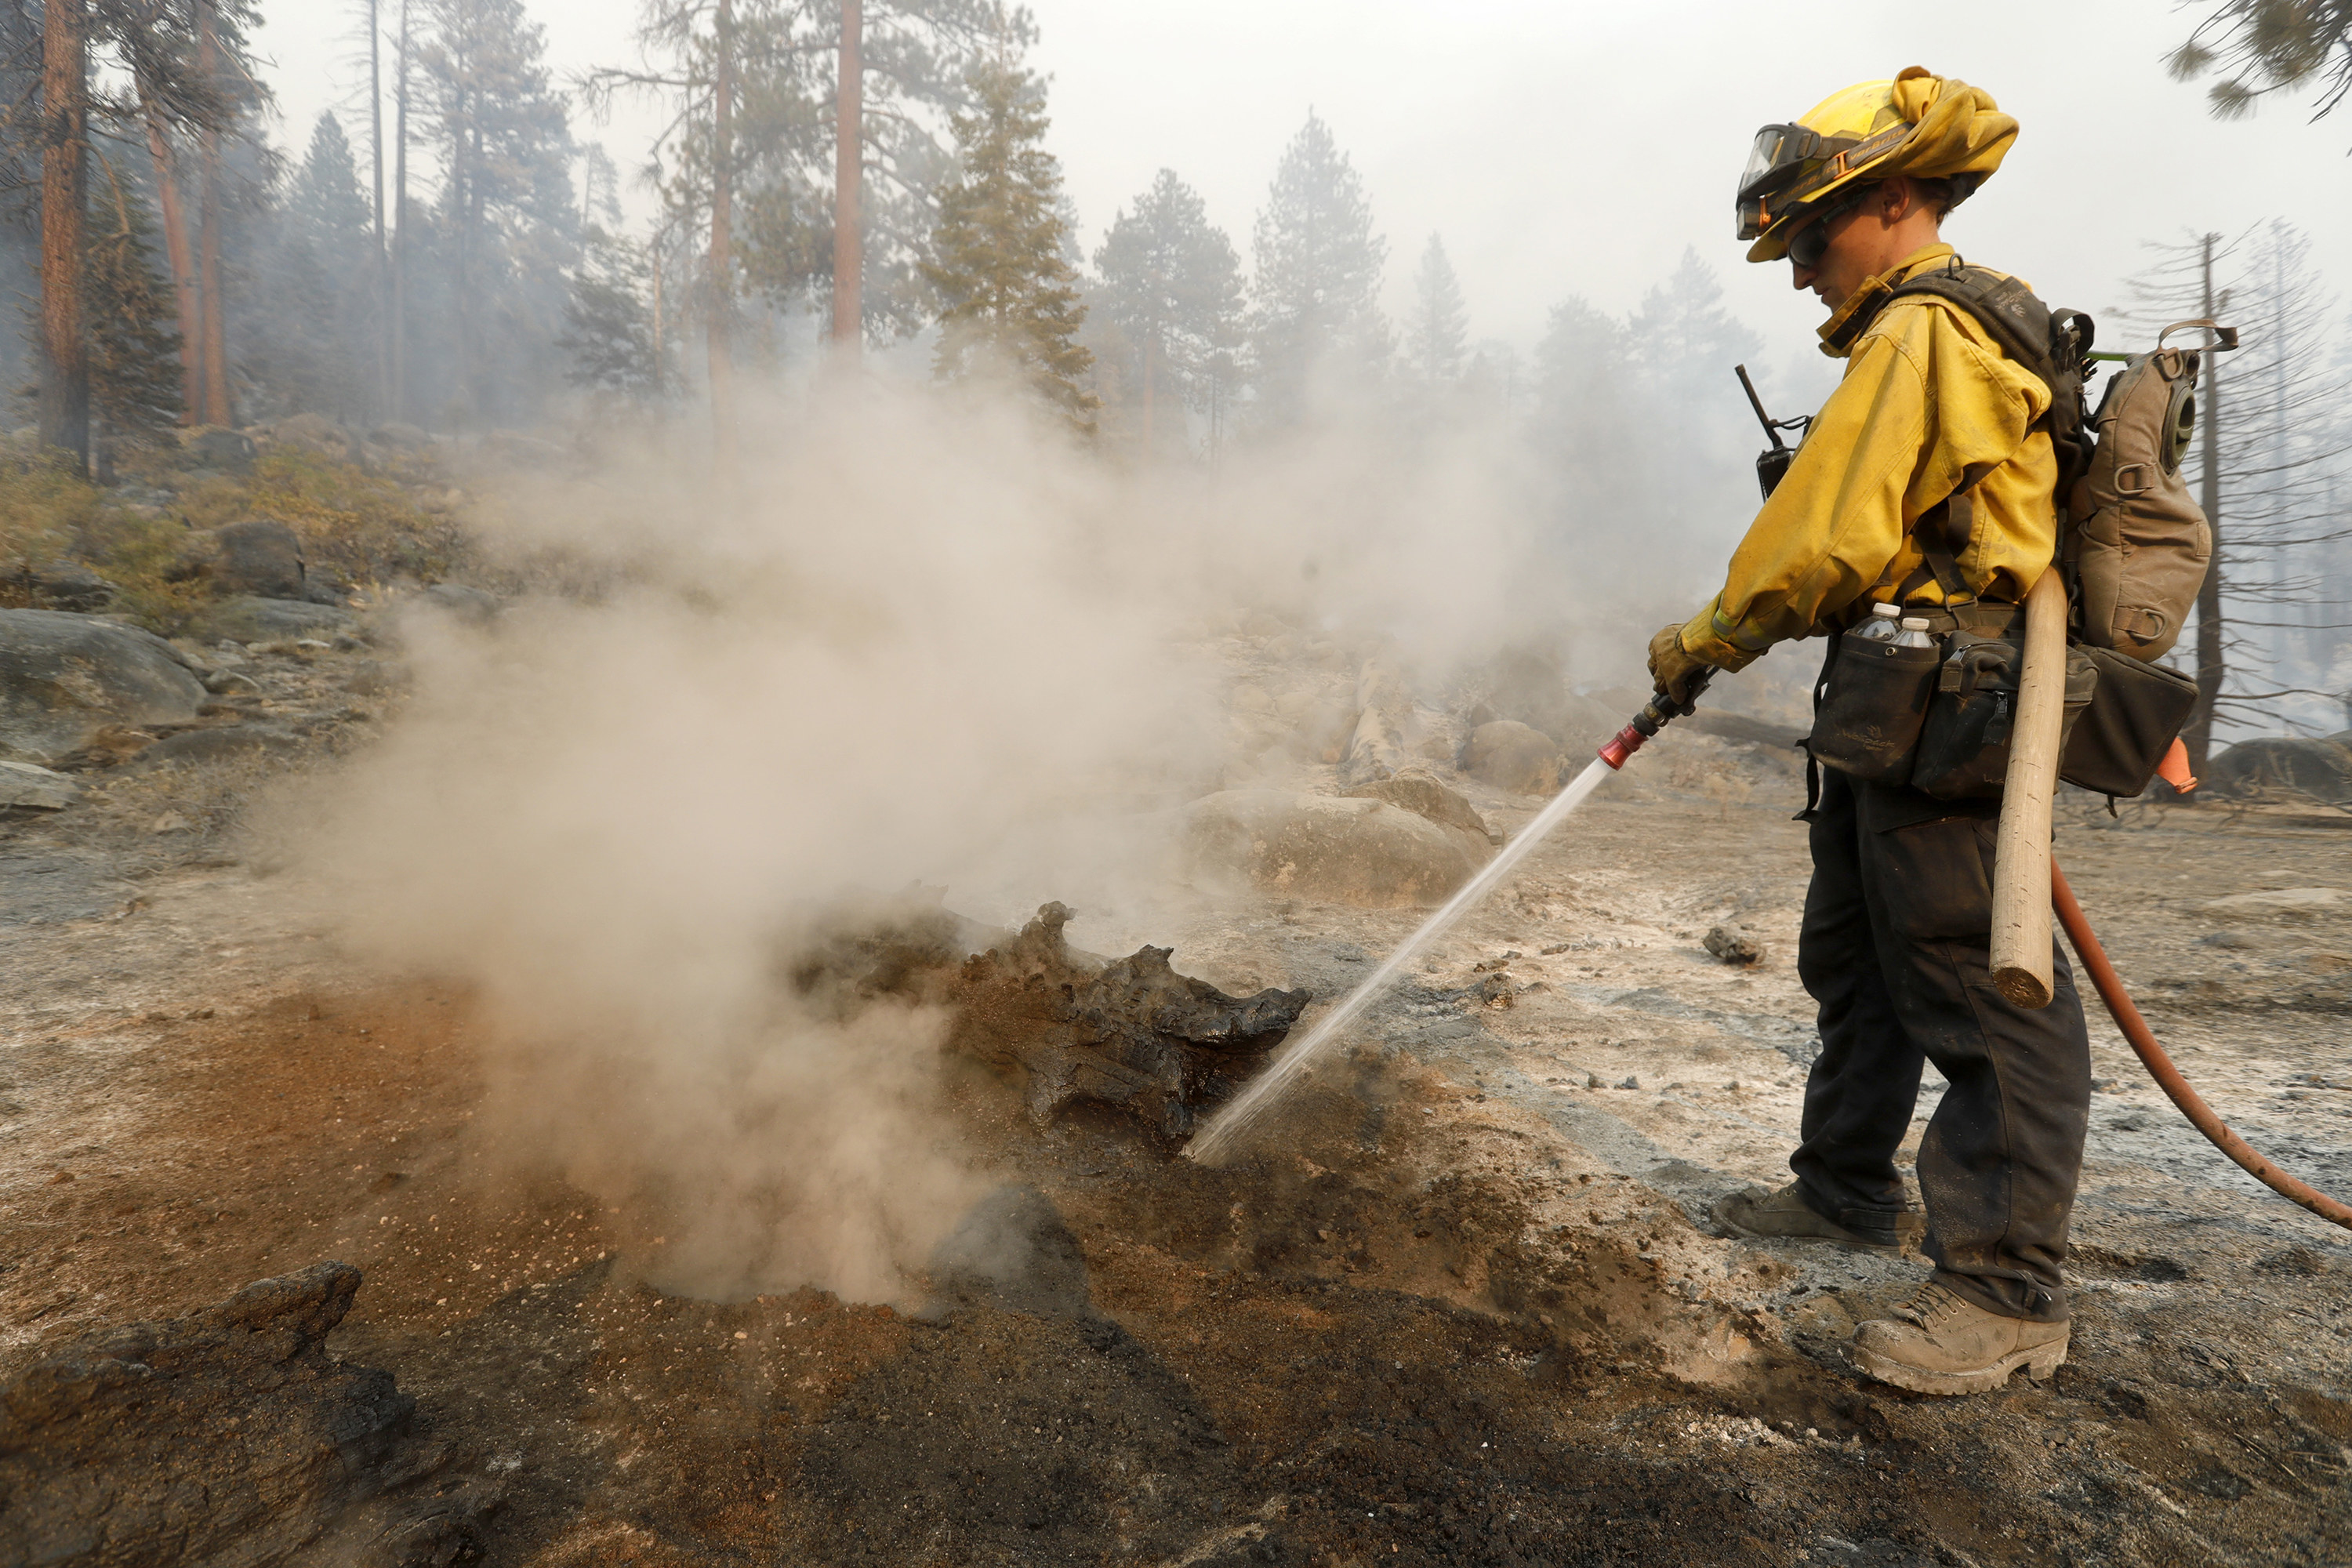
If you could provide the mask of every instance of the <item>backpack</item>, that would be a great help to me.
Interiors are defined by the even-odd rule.
[[[2086,415],[2084,382],[2096,328],[2089,316],[2072,310],[2053,311],[2020,281],[1960,263],[1956,256],[1950,265],[1893,286],[1889,299],[1924,293],[1964,309],[2013,360],[2049,386],[2053,404],[2039,426],[2049,430],[2057,461],[2061,521],[2060,565],[2070,591],[2070,641],[2150,662],[2172,648],[2210,568],[2213,532],[2180,475],[2179,465],[2194,429],[2195,389],[2203,351],[2164,347],[2164,337],[2187,326],[2210,329],[2221,349],[2235,347],[2236,331],[2208,321],[2181,321],[2163,330],[2155,351],[2129,358],[2106,388],[2095,414]]]

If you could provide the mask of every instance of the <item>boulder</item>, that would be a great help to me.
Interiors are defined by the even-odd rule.
[[[105,610],[117,594],[114,584],[80,563],[61,560],[37,565],[27,564],[4,580],[10,594],[35,607],[72,612],[96,612]]]
[[[299,751],[299,740],[289,731],[261,725],[233,724],[184,731],[163,738],[140,750],[127,766],[134,772],[168,764],[193,765],[246,757],[287,757]]]
[[[243,432],[221,426],[198,426],[181,433],[182,450],[194,466],[240,474],[249,471],[257,449],[253,439]]]
[[[367,438],[373,445],[394,450],[422,451],[433,447],[436,439],[430,433],[414,425],[401,422],[390,422],[374,427]]]
[[[31,763],[0,761],[0,808],[58,810],[71,805],[80,796],[80,787],[71,777]]]
[[[2266,738],[2240,742],[2210,758],[2203,773],[2200,793],[2235,796],[2284,793],[2331,803],[2352,803],[2352,747],[2342,735],[2325,739]]]
[[[173,575],[180,580],[201,577],[221,596],[252,595],[265,598],[298,600],[306,596],[307,573],[301,541],[290,527],[269,520],[248,520],[187,534]]]
[[[192,724],[208,693],[168,643],[143,631],[83,615],[31,609],[0,611],[0,759],[50,764],[90,746],[105,731],[144,725]]]
[[[1551,795],[1562,786],[1566,764],[1558,744],[1548,735],[1526,724],[1507,720],[1498,720],[1479,725],[1470,736],[1461,755],[1461,765],[1469,774],[1494,787],[1519,794]]]
[[[1735,743],[1780,750],[1791,750],[1807,736],[1807,731],[1772,723],[1738,713],[1726,712],[1701,706],[1696,711],[1675,721],[1678,728],[1689,731],[1712,735]]]
[[[437,1568],[483,1550],[482,1520],[499,1501],[497,1485],[450,1471],[448,1449],[415,1429],[415,1401],[397,1389],[393,1374],[330,1356],[325,1336],[346,1316],[362,1275],[347,1264],[331,1262],[248,1286],[223,1304],[167,1323],[130,1324],[27,1365],[0,1387],[0,1560],[76,1568],[136,1563],[247,1564],[335,1562],[380,1568]]]
[[[347,609],[294,600],[265,598],[247,595],[226,600],[206,608],[197,618],[197,630],[207,639],[227,638],[247,644],[356,634],[359,618]]]
[[[1571,690],[1564,665],[1550,654],[1512,647],[1491,660],[1485,672],[1485,698],[1468,714],[1475,728],[1496,720],[1515,721],[1544,733],[1569,749],[1597,746],[1622,725],[1627,718],[1604,702]]]
[[[357,460],[358,445],[353,436],[331,419],[316,413],[305,412],[281,417],[269,427],[268,433],[271,445],[299,449],[345,461]]]
[[[1465,797],[1424,772],[1408,772],[1342,791],[1345,798],[1375,798],[1402,808],[1441,826],[1473,833],[1495,845],[1502,841]]]
[[[1357,722],[1339,760],[1339,783],[1352,787],[1389,777],[1405,768],[1404,734],[1412,711],[1412,701],[1399,671],[1380,659],[1366,660],[1360,673],[1356,695]]]
[[[1428,907],[1441,902],[1486,862],[1492,848],[1481,834],[1435,822],[1382,800],[1255,790],[1222,792],[1195,802],[1186,810],[1185,847],[1196,877],[1243,879],[1265,891],[1363,908]]]
[[[445,582],[432,584],[420,592],[419,600],[446,612],[456,618],[469,625],[487,626],[496,619],[503,606],[495,595],[482,590],[461,584]]]

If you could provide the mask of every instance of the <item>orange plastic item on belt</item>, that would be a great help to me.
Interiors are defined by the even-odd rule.
[[[2052,867],[2053,903],[2063,928],[2118,1027],[2156,1081],[2190,1122],[2232,1161],[2273,1190],[2325,1219],[2352,1229],[2352,1208],[2282,1172],[2226,1125],[2187,1082],[2157,1041],[2106,956],[2063,875],[2053,860]]]
[[[2157,774],[2177,792],[2185,795],[2196,789],[2200,781],[2190,773],[2185,743],[2177,736],[2157,768]]]

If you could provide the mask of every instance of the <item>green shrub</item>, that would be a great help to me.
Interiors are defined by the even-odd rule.
[[[31,603],[26,572],[63,555],[87,528],[97,509],[99,491],[73,469],[71,459],[62,453],[35,458],[0,458],[0,607],[21,607]]]

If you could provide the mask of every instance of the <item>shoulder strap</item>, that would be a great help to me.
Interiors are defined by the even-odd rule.
[[[2062,501],[2089,462],[2083,392],[2083,370],[2095,336],[2095,322],[2083,311],[2053,310],[2020,280],[1965,264],[1956,254],[1947,266],[1914,276],[1894,286],[1888,300],[1911,295],[1927,295],[1944,300],[1969,313],[2012,360],[2045,384],[2051,394],[2050,410],[2036,426],[2051,434],[2059,468],[2057,493]]]
[[[1924,294],[1944,299],[1964,310],[1997,341],[2008,355],[2049,385],[2058,378],[2051,350],[2052,310],[2020,280],[1964,264],[1955,256],[1948,266],[1918,274],[1894,286],[1892,298]]]

